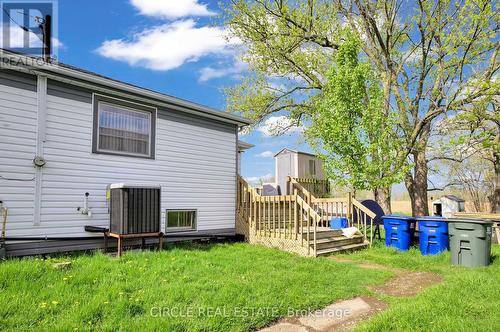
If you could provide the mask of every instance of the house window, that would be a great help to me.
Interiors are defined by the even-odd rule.
[[[167,231],[177,231],[196,230],[196,210],[167,210],[166,218],[167,218],[166,222],[167,228],[166,226]]]
[[[309,174],[312,175],[316,175],[316,161],[314,160],[309,160]]]
[[[148,158],[154,158],[154,149],[156,109],[119,100],[98,96],[94,97],[94,133],[93,152],[98,153],[106,153]]]

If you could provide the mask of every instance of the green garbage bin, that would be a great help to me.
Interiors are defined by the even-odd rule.
[[[492,221],[477,219],[465,219],[452,218],[447,219],[449,228],[449,240],[452,264],[470,267],[475,267],[486,266],[490,264],[491,247]]]

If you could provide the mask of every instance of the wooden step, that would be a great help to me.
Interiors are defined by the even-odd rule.
[[[318,229],[316,232],[316,239],[330,238],[343,236],[342,235],[342,231],[340,230],[336,230],[325,228],[321,228],[323,229]],[[307,240],[307,230],[303,230],[302,237]],[[312,240],[314,236],[313,234],[313,230],[310,230],[309,235],[309,239]]]
[[[328,248],[319,250],[318,248],[317,252],[317,256],[323,256],[338,253],[363,249],[368,247],[369,243],[369,242],[365,241],[365,242],[347,245],[337,247],[333,248]]]
[[[350,238],[344,236],[334,237],[329,237],[325,238],[317,239],[316,243],[317,245],[317,249],[335,248],[352,244],[356,244],[363,243],[364,239],[364,235],[357,235]],[[311,247],[314,245],[314,241],[310,239],[310,243]]]

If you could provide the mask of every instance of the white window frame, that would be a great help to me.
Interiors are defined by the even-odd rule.
[[[197,231],[198,223],[198,210],[196,209],[166,209],[165,220],[165,229],[167,233],[176,232],[188,232]],[[169,212],[194,212],[194,227],[169,227],[168,224],[168,218]]]
[[[155,159],[156,126],[157,118],[157,109],[146,105],[136,103],[126,100],[100,95],[93,95],[93,102],[94,111],[93,118],[94,125],[93,142],[93,153],[101,154],[105,154],[134,157],[150,159]],[[100,105],[104,105],[102,104],[122,109],[132,112],[144,114],[144,113],[148,114],[150,126],[149,137],[148,154],[142,154],[123,151],[118,151],[103,149],[99,148],[100,130],[100,118],[101,110]]]

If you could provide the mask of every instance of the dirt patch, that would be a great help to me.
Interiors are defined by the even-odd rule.
[[[396,276],[384,284],[376,286],[370,286],[367,288],[375,292],[391,296],[402,297],[414,296],[426,288],[427,288],[443,281],[442,276],[434,273],[426,272],[398,272]]]
[[[371,262],[361,262],[350,260],[346,258],[338,258],[332,255],[331,259],[339,262],[350,263],[362,268],[380,270],[393,272],[395,276],[382,285],[372,286],[368,286],[369,290],[382,294],[399,297],[414,296],[426,288],[427,288],[443,281],[443,277],[439,274],[427,272],[414,272],[407,270],[389,267]]]

